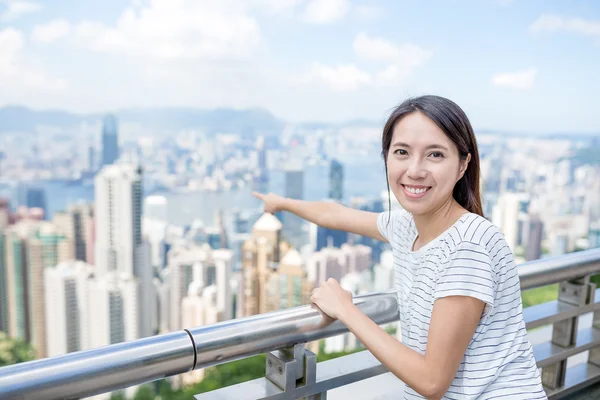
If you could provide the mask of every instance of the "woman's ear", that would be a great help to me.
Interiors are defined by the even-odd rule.
[[[463,177],[468,167],[468,165],[471,159],[471,154],[469,153],[464,161],[461,161],[460,173],[460,177],[459,179]]]

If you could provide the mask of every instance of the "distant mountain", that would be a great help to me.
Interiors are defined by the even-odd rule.
[[[219,133],[236,133],[244,135],[253,136],[258,134],[270,136],[279,134],[285,123],[267,111],[259,108],[240,110],[222,108],[211,110],[174,107],[170,108],[139,108],[122,110],[114,112],[121,122],[130,122],[162,130],[172,130],[193,128],[205,130],[209,135]],[[85,122],[91,123],[102,119],[103,114],[76,114],[57,110],[39,111],[20,106],[0,107],[0,132],[13,132],[30,133],[35,131],[38,126],[46,126],[64,128],[73,128]]]
[[[219,133],[234,133],[252,137],[257,135],[278,136],[286,123],[265,109],[255,108],[241,110],[228,108],[206,109],[179,107],[158,107],[156,108],[137,108],[118,110],[114,112],[121,122],[134,123],[157,130],[203,129],[209,136]],[[32,133],[40,126],[55,127],[66,129],[76,128],[81,124],[101,121],[103,114],[79,114],[56,110],[45,110],[39,111],[21,106],[0,106],[0,134],[7,132]],[[476,129],[477,134],[501,135],[505,137],[541,137],[556,139],[588,140],[595,137],[600,137],[600,133],[554,132],[545,133],[509,132],[490,129]],[[295,124],[298,128],[311,129],[336,129],[348,127],[372,127],[383,128],[385,120],[354,119],[346,122],[336,123],[309,121]]]

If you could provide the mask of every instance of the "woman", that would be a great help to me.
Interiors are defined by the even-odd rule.
[[[382,153],[385,163],[388,185],[404,210],[377,214],[353,209],[329,202],[309,202],[255,193],[263,201],[266,212],[288,211],[326,228],[343,230],[389,242],[392,249],[395,267],[395,287],[397,291],[402,333],[402,344],[388,334],[354,306],[351,295],[332,278],[314,291],[311,301],[330,317],[341,321],[390,371],[407,385],[403,398],[452,399],[546,399],[523,319],[519,279],[513,256],[500,231],[483,217],[479,189],[479,156],[474,132],[465,113],[452,101],[434,95],[406,100],[392,112],[383,130]]]

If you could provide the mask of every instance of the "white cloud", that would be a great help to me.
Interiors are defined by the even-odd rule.
[[[0,88],[7,88],[12,94],[23,89],[27,90],[32,89],[40,90],[59,91],[67,87],[66,81],[49,77],[43,70],[31,66],[26,60],[24,56],[25,39],[23,34],[19,31],[13,28],[6,28],[0,32]]]
[[[146,6],[130,7],[123,12],[114,26],[109,26],[91,21],[84,21],[75,25],[73,29],[76,40],[82,45],[96,51],[105,52],[124,53],[128,55],[164,58],[217,60],[222,59],[245,59],[254,55],[260,49],[261,39],[259,26],[256,20],[245,14],[243,5],[235,0],[224,0],[217,2],[185,0],[155,0]]]
[[[317,24],[325,24],[342,19],[347,14],[349,7],[348,0],[310,0],[306,7],[304,15],[304,21]]]
[[[523,71],[508,73],[501,73],[494,75],[491,79],[492,84],[496,86],[509,88],[517,90],[528,90],[532,89],[534,85],[537,72],[536,68],[531,68]]]
[[[318,83],[323,84],[329,88],[338,91],[351,91],[356,90],[365,85],[371,82],[371,76],[366,72],[361,70],[352,64],[333,66],[327,66],[315,61],[307,76],[300,80],[301,83]]]
[[[591,36],[600,36],[600,21],[593,21],[580,18],[566,18],[554,15],[542,15],[535,21],[534,21],[530,27],[531,31],[535,33],[560,31],[571,32]]]
[[[36,25],[33,29],[31,34],[32,40],[41,43],[51,43],[69,34],[71,27],[67,21],[63,20],[55,20],[44,24]]]
[[[384,10],[380,7],[372,5],[354,5],[352,8],[352,13],[360,19],[365,20],[374,20],[379,18],[383,16]]]
[[[272,13],[276,14],[296,9],[299,5],[306,0],[246,0],[257,7]]]
[[[28,1],[20,0],[0,0],[0,21],[4,22],[9,21],[15,20],[24,15],[36,12],[42,9],[40,4]]]
[[[358,56],[366,60],[383,61],[397,60],[400,56],[400,50],[396,45],[384,39],[370,37],[363,33],[359,33],[354,39],[353,46],[354,50]]]
[[[433,55],[433,51],[425,49],[417,45],[407,43],[397,45],[389,41],[382,38],[371,37],[363,33],[359,33],[356,37],[353,43],[353,47],[356,54],[361,58],[365,60],[390,63],[386,67],[377,74],[377,83],[386,85],[403,83],[412,73],[414,69],[422,65],[430,59]]]

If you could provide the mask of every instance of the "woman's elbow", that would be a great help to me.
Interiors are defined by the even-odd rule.
[[[428,400],[439,400],[443,398],[447,391],[449,387],[449,385],[445,379],[440,379],[433,377],[430,379],[426,379],[422,382],[422,386],[417,391]]]

